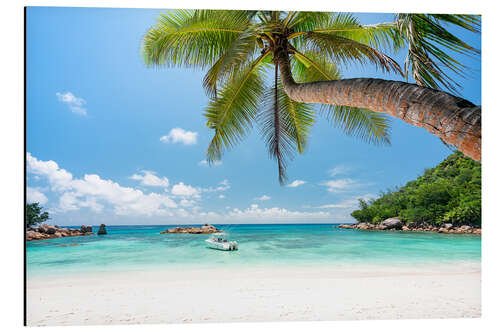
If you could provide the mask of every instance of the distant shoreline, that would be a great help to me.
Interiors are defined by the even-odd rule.
[[[140,226],[145,227],[151,226],[152,227],[159,227],[166,226],[170,227],[175,226],[201,226],[208,223],[208,224],[220,226],[224,225],[225,226],[251,225],[329,225],[354,224],[358,222],[320,222],[303,222],[273,223],[224,223],[202,222],[199,223],[183,224],[106,224],[106,227],[136,227]],[[77,227],[81,227],[81,224],[74,225],[58,224],[62,227],[70,227],[74,228]],[[100,223],[96,224],[89,224],[90,226],[98,228]]]

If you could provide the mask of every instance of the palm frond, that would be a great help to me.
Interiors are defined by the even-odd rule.
[[[305,12],[301,11],[296,14],[288,23],[288,28],[290,32],[289,41],[295,48],[300,49],[305,49],[306,42],[303,36],[308,32],[313,30],[329,21],[334,14],[325,12]]]
[[[450,55],[449,51],[468,56],[479,55],[480,51],[466,43],[446,29],[441,22],[453,24],[470,31],[480,32],[480,20],[478,16],[470,15],[448,15],[426,14],[398,14],[397,21],[400,36],[408,45],[408,53],[405,65],[407,72],[411,74],[417,84],[437,89],[443,87],[457,93],[460,86],[445,70],[447,69],[461,77],[465,77],[466,66]]]
[[[454,15],[448,14],[428,14],[438,22],[442,21],[443,22],[453,24],[470,31],[477,33],[481,32],[481,19],[479,15],[474,15],[452,14]]]
[[[390,145],[390,119],[387,115],[366,109],[352,107],[348,106],[330,105],[322,104],[320,109],[322,114],[326,115],[327,119],[331,122],[334,127],[341,128],[347,135],[356,137],[368,143],[379,145]]]
[[[287,27],[295,32],[300,32],[311,31],[324,24],[329,21],[333,14],[328,12],[318,12],[300,11],[290,20]]]
[[[304,53],[294,50],[293,58],[291,62],[293,75],[296,81],[305,83],[307,82],[324,81],[337,80],[341,78],[340,73],[336,65],[325,58],[325,57],[309,51]]]
[[[403,45],[397,37],[397,26],[395,22],[389,22],[370,25],[362,25],[356,17],[348,13],[340,13],[335,15],[325,24],[320,26],[311,32],[333,34],[364,44],[369,45],[380,50],[384,49],[399,50]]]
[[[173,10],[162,14],[158,17],[156,25],[147,32],[143,39],[143,52],[144,60],[147,65],[190,66],[204,67],[213,65],[224,53],[229,46],[246,30],[250,23],[254,13],[248,11],[208,10]]]
[[[283,88],[280,81],[278,79],[278,96],[282,110],[284,127],[288,136],[293,139],[295,150],[300,154],[304,153],[311,128],[314,125],[315,119],[314,107],[310,104],[297,102],[288,97]]]
[[[380,50],[399,50],[403,45],[398,37],[398,32],[396,22],[390,22],[371,25],[362,25],[356,17],[349,13],[333,13],[328,18],[316,21],[314,29],[294,31],[290,37],[292,44],[300,48],[304,43],[303,39],[306,34],[311,32],[333,34],[359,42],[376,48]],[[301,42],[298,43],[293,40],[298,38]]]
[[[256,50],[256,40],[257,36],[252,29],[249,29],[238,36],[238,38],[229,46],[221,57],[217,61],[207,72],[203,80],[203,86],[206,92],[209,97],[216,97],[216,91],[217,83],[223,82],[230,77],[234,76],[240,67],[243,67],[250,62],[251,62]]]
[[[268,89],[264,97],[265,104],[257,119],[261,126],[261,130],[262,136],[267,146],[270,157],[276,161],[278,165],[278,176],[281,186],[287,182],[286,168],[289,160],[293,159],[294,152],[303,153],[307,143],[307,139],[311,128],[314,123],[314,116],[313,107],[309,104],[296,102],[290,99],[285,93],[280,81],[276,75],[274,87]]]
[[[319,33],[314,32],[305,35],[305,38],[308,43],[309,48],[316,53],[328,55],[333,62],[342,63],[358,62],[362,64],[367,61],[387,72],[392,71],[404,75],[404,74],[397,62],[390,57],[370,46],[335,34]]]
[[[222,88],[216,99],[211,99],[204,115],[207,120],[207,127],[216,130],[207,150],[207,159],[210,163],[221,159],[224,148],[228,150],[242,139],[252,126],[252,122],[255,118],[260,102],[265,91],[265,70],[269,62],[269,58],[268,53],[262,55],[252,63],[241,69],[233,79],[225,84]]]

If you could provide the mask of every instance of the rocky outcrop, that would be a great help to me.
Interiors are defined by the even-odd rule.
[[[202,225],[204,226],[198,227],[177,227],[165,230],[166,231],[161,231],[160,234],[177,233],[201,234],[207,234],[219,232],[221,231],[212,225],[206,224]]]
[[[74,229],[62,228],[58,226],[53,226],[46,224],[42,224],[36,227],[28,228],[26,234],[26,240],[28,241],[49,239],[65,237],[78,236],[93,235],[90,226],[90,231],[82,231],[82,229]]]
[[[457,226],[447,223],[440,226],[431,225],[427,223],[423,223],[419,224],[414,222],[403,224],[402,221],[397,218],[390,218],[378,223],[361,222],[353,224],[341,224],[335,228],[347,229],[370,230],[386,230],[391,231],[400,230],[404,232],[423,232],[421,231],[430,232],[447,233],[460,234],[481,234],[481,229],[471,226],[465,225]]]
[[[379,225],[384,227],[387,229],[392,230],[390,229],[400,230],[402,227],[402,223],[400,219],[396,217],[392,217],[394,218],[389,218],[381,222]]]
[[[80,229],[81,231],[81,232],[85,233],[88,232],[92,232],[92,226],[88,226],[82,225]]]
[[[100,226],[97,234],[100,235],[106,235],[107,233],[106,227],[105,224],[101,224]]]

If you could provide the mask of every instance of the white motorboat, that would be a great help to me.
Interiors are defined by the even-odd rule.
[[[238,250],[238,243],[235,241],[230,241],[223,237],[223,234],[217,233],[219,234],[213,234],[213,236],[206,240],[205,240],[208,245],[208,247],[214,249],[227,251],[231,251]]]

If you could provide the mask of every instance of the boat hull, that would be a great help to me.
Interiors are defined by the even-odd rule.
[[[222,242],[218,242],[211,239],[207,239],[206,242],[208,247],[213,249],[225,251],[233,251],[238,250],[238,243],[234,241]]]

